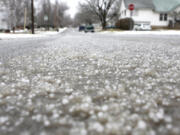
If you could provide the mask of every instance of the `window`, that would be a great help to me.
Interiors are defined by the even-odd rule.
[[[164,21],[167,21],[167,14],[164,14]]]
[[[168,15],[166,14],[160,14],[160,21],[167,21],[168,19]]]
[[[160,21],[163,21],[163,14],[160,14]]]

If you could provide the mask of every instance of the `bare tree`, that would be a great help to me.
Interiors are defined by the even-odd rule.
[[[10,27],[23,26],[24,20],[24,9],[27,8],[27,14],[30,14],[31,11],[30,6],[30,1],[28,0],[2,0],[4,4],[8,10],[9,11],[8,15],[9,15],[7,20],[8,20],[9,27]],[[27,20],[29,23],[30,19],[30,15],[27,16]]]
[[[58,15],[57,18],[58,26],[62,27],[66,26],[66,24],[62,22],[68,21],[65,19],[71,19],[67,17],[70,17],[65,14],[66,12],[69,8],[66,3],[61,2],[61,3],[58,4],[58,8],[57,12],[58,10],[57,15]]]
[[[88,10],[95,14],[98,17],[100,22],[101,22],[102,28],[105,29],[107,24],[108,18],[111,18],[117,14],[117,12],[118,11],[114,10],[116,6],[115,5],[117,1],[118,0],[86,0],[86,4],[85,5],[87,9]]]
[[[51,2],[51,0],[35,0],[33,1],[38,2],[35,9],[35,24],[36,24],[40,26],[44,26],[61,27],[68,25],[69,25],[72,23],[72,19],[67,15],[65,13],[69,8],[66,3],[60,2],[57,0],[54,2],[56,3]],[[7,23],[8,23],[10,28],[17,27],[17,26],[22,27],[24,26],[25,17],[24,19],[25,8],[27,12],[27,20],[26,18],[27,25],[31,26],[31,0],[0,0],[1,1],[2,1],[4,5],[8,10],[9,11],[7,19],[8,20]],[[48,19],[46,20],[44,20],[44,18],[46,15]]]
[[[61,26],[64,27],[68,27],[72,25],[73,23],[73,21],[71,17],[69,16],[71,15],[64,15],[62,20],[61,21]]]
[[[100,20],[99,19],[96,15],[97,14],[94,14],[91,10],[90,11],[88,6],[87,4],[83,4],[79,3],[79,7],[78,12],[75,16],[74,19],[74,25],[77,26],[84,23],[85,24],[89,24],[96,23]]]
[[[37,22],[39,26],[44,26],[48,25],[46,26],[58,27],[62,27],[67,24],[64,23],[66,19],[70,20],[70,18],[67,18],[69,17],[65,15],[65,13],[69,8],[66,4],[61,2],[60,4],[57,0],[56,0],[55,4],[51,3],[50,0],[43,0],[41,4],[42,6],[39,11],[37,17]],[[47,16],[48,20],[44,20],[44,16]]]
[[[11,0],[2,0],[3,3],[6,8],[8,13],[7,14],[7,19],[6,20],[10,28],[14,27],[15,25],[16,27],[16,21],[15,10],[15,6],[12,5],[15,5],[15,0],[9,1]]]

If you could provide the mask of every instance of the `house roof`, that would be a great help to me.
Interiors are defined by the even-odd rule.
[[[153,0],[124,0],[125,6],[127,9],[129,5],[130,4],[134,4],[136,9],[143,8],[147,8],[154,9],[154,7]]]
[[[155,6],[156,11],[161,12],[170,12],[174,10],[178,7],[180,6],[180,0],[153,0],[153,2]]]
[[[125,6],[127,9],[129,5],[130,4],[134,4],[136,9],[144,8],[148,8],[154,10],[158,12],[170,12],[175,9],[179,6],[180,6],[180,0],[124,0]]]

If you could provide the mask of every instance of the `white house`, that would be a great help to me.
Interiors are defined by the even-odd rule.
[[[148,23],[153,27],[167,27],[171,24],[173,27],[177,21],[180,20],[180,18],[178,15],[180,12],[180,0],[122,0],[121,2],[120,13],[120,17],[119,19],[127,18],[131,17],[135,22],[135,23],[139,23],[143,22]],[[134,10],[131,14],[131,12],[128,8],[130,4],[133,4],[134,6]]]
[[[8,13],[7,8],[6,8],[2,6],[1,6],[0,11],[0,30],[5,30],[9,28],[8,25],[9,27],[8,22]],[[0,5],[2,5],[2,3],[0,3]]]

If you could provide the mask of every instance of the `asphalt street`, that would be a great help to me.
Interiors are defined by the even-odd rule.
[[[60,34],[47,37],[22,39],[0,40],[0,135],[98,135],[180,135],[180,42],[180,36],[170,35],[114,35],[110,33],[80,33],[73,29],[68,29]]]

